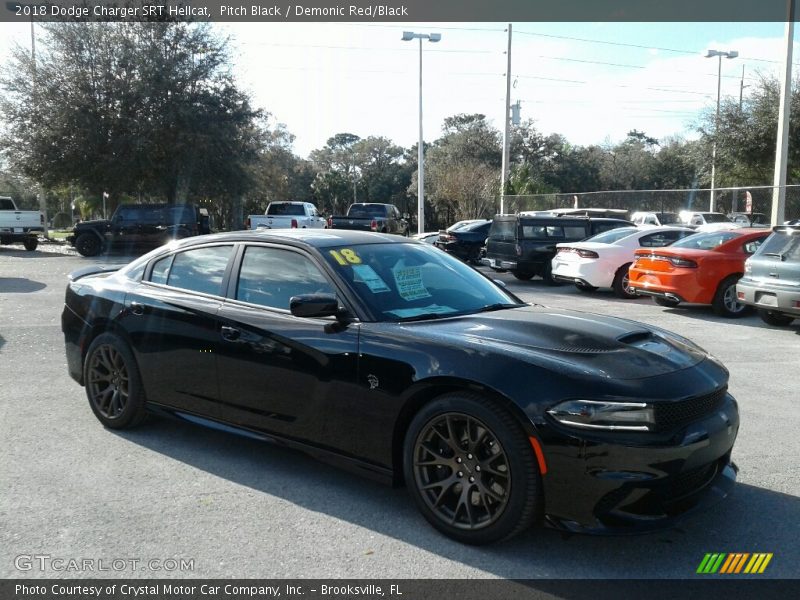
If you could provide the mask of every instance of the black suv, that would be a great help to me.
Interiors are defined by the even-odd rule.
[[[621,227],[630,227],[634,224],[628,220],[608,218],[508,215],[496,215],[490,228],[487,243],[486,257],[482,262],[496,270],[501,271],[509,270],[517,279],[528,280],[537,274],[549,285],[557,285],[551,274],[551,261],[555,255],[557,243],[579,241],[602,232]]]
[[[178,239],[211,232],[208,211],[193,204],[121,204],[116,210],[110,220],[97,220],[78,223],[67,240],[84,256],[93,256],[113,246],[159,246],[173,239]]]

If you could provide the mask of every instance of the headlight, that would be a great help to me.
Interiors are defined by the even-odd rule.
[[[566,425],[582,428],[603,430],[642,431],[649,431],[655,424],[653,407],[645,403],[584,400],[570,400],[561,403],[546,411],[556,420]]]

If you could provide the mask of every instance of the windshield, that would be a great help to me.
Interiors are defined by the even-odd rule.
[[[721,232],[699,233],[688,236],[672,244],[671,247],[676,248],[687,248],[711,250],[726,242],[738,237],[740,234],[730,231],[723,231]]]
[[[679,223],[680,221],[677,214],[673,213],[658,213],[657,216],[659,221],[662,225],[673,224]]]
[[[637,228],[631,227],[626,227],[609,230],[588,238],[583,241],[609,244],[613,243],[621,239],[629,236],[639,231]]]
[[[524,305],[470,267],[445,253],[428,245],[405,243],[386,243],[382,244],[367,244],[321,249],[323,256],[352,290],[367,306],[379,321],[422,320],[478,312],[485,310]]]
[[[703,217],[707,223],[726,223],[731,221],[725,215],[718,213],[703,213]]]

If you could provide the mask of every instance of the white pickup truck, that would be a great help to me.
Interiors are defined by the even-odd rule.
[[[4,245],[18,243],[22,243],[27,251],[34,251],[38,244],[38,234],[44,231],[44,215],[38,211],[20,211],[10,197],[0,197],[0,244]]]
[[[320,216],[314,204],[303,202],[280,201],[269,203],[264,215],[250,215],[247,220],[247,227],[254,230],[261,228],[273,229],[290,228],[327,228],[327,221]]]

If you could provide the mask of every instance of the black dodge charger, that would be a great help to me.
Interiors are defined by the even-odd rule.
[[[406,484],[424,517],[438,530],[464,543],[481,544],[508,538],[541,521],[574,532],[638,532],[670,524],[678,517],[729,494],[736,477],[731,454],[739,423],[737,404],[727,389],[728,371],[693,342],[664,330],[623,319],[525,304],[498,284],[443,252],[407,239],[365,232],[312,230],[269,230],[200,236],[163,246],[111,274],[92,267],[71,274],[62,319],[70,375],[85,387],[91,409],[107,428],[127,428],[139,424],[149,412],[158,412],[300,449],[324,460],[394,484]]]

